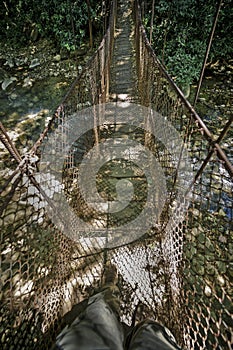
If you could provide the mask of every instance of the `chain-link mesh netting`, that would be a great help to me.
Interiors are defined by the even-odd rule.
[[[193,195],[187,218],[183,225],[175,229],[176,233],[173,243],[182,249],[182,295],[182,315],[183,333],[185,344],[189,349],[230,349],[233,343],[232,312],[232,242],[233,237],[232,230],[232,212],[233,208],[232,193],[232,167],[229,161],[225,156],[218,144],[225,135],[223,130],[221,136],[213,137],[203,123],[181,95],[175,93],[172,82],[167,79],[165,70],[157,64],[155,55],[150,48],[142,26],[136,24],[136,31],[137,57],[139,61],[139,94],[141,103],[149,105],[171,120],[183,137],[191,155],[195,176]],[[135,19],[140,23],[140,16]],[[228,144],[231,144],[229,133]],[[231,119],[225,129],[229,127]]]
[[[1,179],[1,296],[1,344],[4,349],[46,349],[50,347],[56,335],[68,321],[70,308],[89,296],[100,287],[106,262],[110,260],[118,268],[121,297],[121,318],[127,323],[149,317],[159,320],[172,330],[180,344],[190,349],[231,349],[232,340],[232,201],[232,167],[219,146],[220,138],[217,144],[195,112],[167,75],[153,53],[146,38],[136,2],[133,13],[137,86],[132,90],[138,93],[128,98],[141,105],[135,105],[126,101],[100,105],[108,101],[110,82],[110,67],[114,43],[114,29],[117,13],[117,2],[113,1],[109,28],[99,48],[81,75],[76,80],[44,132],[29,154],[21,158],[2,127],[1,139],[9,153],[10,157],[5,156],[12,171],[5,174],[6,182]],[[100,210],[102,204],[93,199],[93,203],[88,203],[82,191],[79,179],[84,161],[89,161],[88,155],[94,147],[101,154],[101,145],[109,139],[113,139],[121,151],[122,139],[126,139],[129,149],[125,159],[109,146],[111,155],[95,174],[96,186],[104,202],[108,203],[116,199],[118,182],[129,180],[133,185],[133,198],[122,211]],[[160,204],[161,209],[153,225],[139,236],[135,235],[137,228],[129,229],[131,222],[139,216],[148,200],[147,194],[150,188],[146,173],[154,170],[150,161],[143,169],[137,164],[141,158],[140,148],[146,148],[157,161],[166,180],[166,195],[162,193],[164,200],[154,198],[152,203]],[[187,161],[187,153],[190,157],[194,176],[187,179],[187,173],[182,171],[182,163]],[[74,216],[69,216],[60,204],[62,192]],[[91,172],[85,174],[86,191],[92,187]],[[174,126],[180,135],[181,145],[175,143],[174,132],[170,125]],[[76,220],[77,215],[89,228],[88,232],[81,228]],[[62,168],[57,167],[56,158],[59,153],[62,160]],[[85,116],[89,120],[91,127],[85,129]],[[179,193],[180,182],[185,188],[185,193]],[[146,225],[153,207],[149,209],[145,222]],[[189,210],[184,217],[184,212],[189,202]],[[162,116],[159,123],[155,118]],[[127,6],[120,2],[118,6]],[[148,113],[152,108],[155,113]]]

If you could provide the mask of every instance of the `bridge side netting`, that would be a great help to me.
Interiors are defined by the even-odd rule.
[[[177,249],[177,255],[182,246],[182,256],[179,260],[182,284],[181,303],[183,308],[182,312],[183,338],[188,349],[231,349],[233,341],[232,314],[232,256],[233,230],[232,221],[233,217],[232,184],[232,166],[219,145],[225,142],[231,144],[232,133],[212,136],[203,123],[171,80],[152,50],[146,37],[145,31],[141,23],[140,15],[136,3],[135,17],[137,22],[136,27],[136,43],[138,63],[138,87],[140,103],[150,106],[159,112],[173,124],[182,136],[191,156],[195,179],[189,211],[185,223],[180,230],[176,228],[174,232],[175,236],[174,245]],[[226,118],[226,124],[232,122]],[[214,144],[217,139],[220,144]],[[230,155],[228,149],[226,155]]]
[[[93,288],[97,288],[102,274],[103,256],[97,243],[89,248],[86,242],[75,243],[56,228],[46,213],[46,200],[40,192],[40,176],[38,172],[38,162],[41,152],[40,146],[58,126],[62,127],[65,123],[67,116],[93,104],[105,101],[109,87],[110,66],[116,16],[116,2],[112,2],[109,27],[97,51],[72,86],[66,97],[48,123],[48,125],[30,152],[22,156],[17,151],[5,133],[1,129],[1,139],[4,145],[1,149],[5,166],[11,170],[5,173],[1,181],[1,217],[0,221],[1,231],[1,317],[0,340],[3,349],[49,349],[58,331],[64,326],[62,316],[70,310],[72,306],[90,294]],[[53,178],[49,177],[51,193],[55,193],[60,190]]]

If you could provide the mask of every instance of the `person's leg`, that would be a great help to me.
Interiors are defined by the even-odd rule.
[[[107,281],[105,278],[104,284],[100,292],[89,298],[87,304],[83,306],[86,308],[81,314],[76,316],[77,317],[72,316],[72,323],[63,330],[58,336],[56,340],[56,343],[52,349],[67,350],[123,350],[123,343],[124,337],[122,328],[118,318],[119,302],[118,290],[113,279],[107,277]]]
[[[125,344],[125,348],[129,350],[182,350],[178,346],[174,337],[170,331],[165,327],[158,323],[150,320],[147,320],[134,327],[132,331],[128,336]]]

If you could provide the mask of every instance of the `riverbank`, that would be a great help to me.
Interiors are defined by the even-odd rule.
[[[87,45],[85,45],[71,55],[66,51],[62,51],[58,52],[54,44],[46,39],[42,39],[37,42],[30,45],[16,50],[16,49],[6,44],[0,45],[0,120],[8,130],[13,141],[17,142],[18,146],[26,147],[30,147],[36,139],[47,123],[47,119],[58,105],[67,91],[71,83],[77,75],[82,69],[91,54]]]
[[[21,85],[25,87],[32,86],[35,81],[45,80],[45,78],[62,76],[67,79],[72,79],[83,64],[84,64],[90,53],[88,46],[85,44],[73,53],[70,53],[66,50],[58,50],[53,42],[49,41],[46,39],[42,39],[37,42],[21,48],[17,49],[6,44],[1,43],[0,50],[0,61],[1,65],[0,76],[1,89],[6,90],[11,84]]]
[[[220,135],[226,124],[233,115],[233,59],[226,61],[218,61],[212,64],[208,65],[205,74],[197,103],[195,109],[216,139]],[[222,148],[227,155],[231,162],[233,162],[232,146],[233,142],[233,130],[231,126],[220,143]],[[197,86],[193,85],[191,89],[191,93],[189,99],[192,104]]]
[[[0,120],[6,128],[11,139],[15,142],[17,147],[24,152],[27,152],[37,139],[47,123],[51,115],[62,99],[68,90],[71,83],[82,69],[85,64],[91,55],[88,44],[82,46],[75,53],[71,54],[64,50],[58,51],[54,43],[45,39],[42,39],[29,45],[16,50],[15,48],[5,44],[0,45]],[[233,59],[226,62],[217,62],[209,65],[207,68],[197,104],[195,108],[214,135],[218,136],[228,120],[233,113]],[[230,157],[230,146],[233,142],[233,138],[232,131],[229,131],[226,137],[221,144],[223,148]],[[192,85],[189,100],[192,103],[194,97],[196,86]],[[2,145],[0,145],[0,153],[4,156],[5,151]]]

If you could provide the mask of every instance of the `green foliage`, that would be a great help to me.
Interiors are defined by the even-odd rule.
[[[153,46],[158,56],[177,83],[182,88],[190,84],[199,77],[200,72],[213,22],[215,13],[217,8],[217,3],[213,0],[176,0],[172,1],[162,0],[157,0],[155,7],[155,14],[153,30]],[[233,9],[229,0],[225,0],[221,10],[209,58],[209,60],[214,60],[220,58],[229,58],[232,54],[233,41],[232,37]],[[147,8],[147,12],[144,19],[144,23],[149,33],[150,28],[152,0],[146,2]]]
[[[32,29],[37,30],[40,36],[54,40],[58,47],[63,47],[70,51],[75,49],[75,47],[79,46],[89,34],[88,25],[88,9],[86,1],[78,0],[9,0],[5,0],[3,5],[5,5],[0,14],[3,19],[0,25],[1,40],[9,40],[16,44],[27,44],[31,37]],[[101,1],[90,1],[91,9],[90,14],[90,18],[97,31],[100,24]]]

